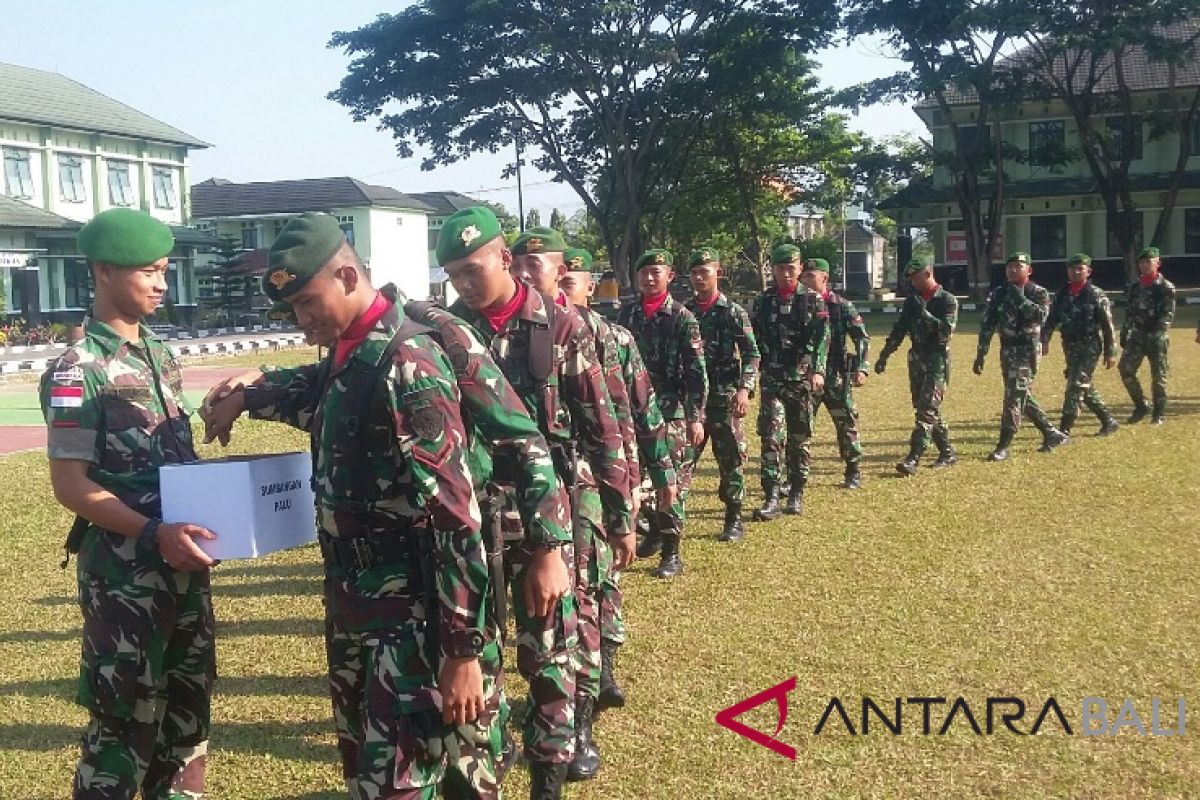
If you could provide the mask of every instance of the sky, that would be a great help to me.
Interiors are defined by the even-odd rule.
[[[192,182],[219,176],[236,182],[347,176],[409,192],[455,190],[517,209],[516,181],[500,176],[512,154],[484,154],[432,171],[421,171],[420,158],[398,159],[390,133],[377,130],[375,122],[353,122],[348,109],[326,98],[345,73],[350,58],[326,46],[333,31],[354,29],[407,4],[345,0],[334,3],[303,0],[130,0],[42,0],[6,6],[2,19],[8,33],[0,50],[0,61],[61,73],[213,145],[191,153]],[[857,42],[831,47],[815,55],[824,84],[833,89],[895,72],[902,64],[881,52],[878,43]],[[531,168],[522,173],[526,210],[537,207],[544,222],[555,206],[569,216],[584,205],[572,189]],[[868,107],[849,120],[852,127],[874,136],[925,131],[918,118],[905,106]]]

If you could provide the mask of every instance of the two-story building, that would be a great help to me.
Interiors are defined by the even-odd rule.
[[[363,260],[376,286],[393,282],[411,298],[425,298],[429,290],[427,205],[390,187],[367,184],[348,176],[263,182],[236,183],[214,177],[191,187],[192,215],[198,227],[219,239],[235,239],[245,252],[242,262],[250,274],[262,275],[266,268],[265,252],[291,219],[305,212],[323,212],[337,217],[348,240]],[[269,304],[261,293],[253,302],[254,308],[264,308]],[[199,288],[202,299],[211,290],[202,282]]]
[[[994,251],[993,284],[1000,281],[1003,254],[1020,249],[1031,253],[1039,280],[1053,286],[1065,281],[1065,261],[1073,252],[1088,252],[1094,259],[1096,282],[1112,290],[1125,283],[1121,250],[1109,227],[1105,204],[1087,163],[1082,157],[1062,164],[1061,153],[1079,152],[1080,140],[1075,121],[1062,99],[1037,99],[1004,110],[985,138],[993,142],[997,127],[1004,142],[1027,154],[1025,158],[1005,160],[1004,215],[1000,242]],[[1164,208],[1165,193],[1181,147],[1179,133],[1169,132],[1152,137],[1151,116],[1168,108],[1171,76],[1166,65],[1148,60],[1142,51],[1134,49],[1124,60],[1124,73],[1137,115],[1129,133],[1130,171],[1140,241],[1149,244]],[[953,196],[951,173],[944,167],[935,168],[932,179],[916,182],[879,205],[894,210],[900,229],[924,228],[933,245],[937,262],[945,267],[957,290],[965,291],[966,242],[959,208]],[[1164,253],[1164,271],[1176,281],[1200,283],[1200,126],[1193,127],[1186,171],[1163,241],[1154,242]],[[949,118],[960,128],[960,139],[973,141],[979,101],[973,91],[949,91],[950,117],[931,98],[917,104],[915,110],[929,129],[934,149],[948,152],[956,147]],[[1174,83],[1186,100],[1200,85],[1200,63],[1185,63],[1175,68]],[[1113,138],[1127,135],[1122,116],[1113,116],[1092,123],[1106,126]],[[1118,91],[1114,71],[1108,70],[1098,87],[1102,91]]]
[[[170,257],[168,284],[172,302],[185,311],[195,303],[193,272],[196,249],[211,243],[208,237],[185,227],[188,217],[188,153],[209,144],[60,74],[0,63],[0,158],[3,162],[0,207],[0,277],[7,316],[20,316],[29,321],[77,321],[90,305],[90,280],[86,262],[75,246],[75,232],[95,214],[112,207],[141,208],[171,226],[178,245]]]

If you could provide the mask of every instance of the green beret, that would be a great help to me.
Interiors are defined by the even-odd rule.
[[[263,278],[263,292],[273,301],[281,300],[300,290],[313,278],[338,250],[346,239],[336,218],[328,214],[307,212],[289,221],[282,231],[275,239],[268,251],[268,266]]]
[[[771,254],[771,264],[779,264],[800,263],[802,259],[802,254],[800,248],[792,244],[783,244],[775,247]]]
[[[288,321],[295,322],[296,319],[292,305],[284,301],[276,301],[265,313],[266,319],[274,321]]]
[[[687,264],[689,269],[698,265],[713,262],[720,263],[720,254],[716,249],[710,248],[700,248],[692,252],[689,257]]]
[[[169,227],[146,212],[129,208],[113,208],[96,215],[77,234],[77,248],[91,261],[104,263],[119,267],[141,267],[151,264],[168,255],[174,249],[174,238]]]
[[[1138,260],[1150,258],[1160,258],[1160,248],[1153,246],[1149,246],[1142,249],[1138,256]]]
[[[907,277],[921,271],[926,268],[931,266],[930,262],[927,258],[921,257],[912,257],[906,264],[904,268],[903,274]]]
[[[563,252],[567,249],[563,236],[559,232],[547,227],[535,227],[522,232],[513,243],[510,249],[514,255]]]
[[[500,224],[491,208],[480,206],[464,208],[450,216],[442,226],[435,252],[436,258],[440,266],[466,257],[503,234]]]
[[[663,249],[651,249],[644,252],[638,259],[635,266],[635,271],[649,265],[658,265],[673,266],[673,258],[670,251]]]
[[[1029,254],[1023,251],[1015,251],[1008,256],[1006,263],[1009,263],[1015,261],[1032,264],[1032,260]]]
[[[581,248],[567,248],[564,252],[564,261],[569,270],[574,271],[591,271],[593,262],[593,258],[590,252]]]
[[[1092,261],[1090,255],[1083,253],[1077,253],[1072,255],[1068,262],[1068,266],[1076,265],[1077,264],[1091,267]]]
[[[805,271],[816,271],[828,273],[830,268],[827,260],[820,258],[812,258],[807,260],[805,267]]]

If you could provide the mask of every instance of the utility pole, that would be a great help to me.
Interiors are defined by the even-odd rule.
[[[522,153],[520,132],[519,129],[514,137],[514,141],[516,152],[516,172],[518,199],[518,207],[519,229],[523,233],[525,229],[525,215],[523,203],[523,194],[521,174]]]

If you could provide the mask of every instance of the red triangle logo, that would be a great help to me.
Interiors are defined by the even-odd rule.
[[[718,724],[749,740],[793,761],[796,759],[796,749],[775,738],[781,731],[786,721],[788,712],[787,695],[796,688],[797,678],[793,676],[787,680],[745,699],[718,712],[715,719]],[[736,718],[748,711],[764,704],[771,700],[776,702],[778,717],[778,723],[772,736],[765,734],[738,721]]]

